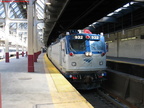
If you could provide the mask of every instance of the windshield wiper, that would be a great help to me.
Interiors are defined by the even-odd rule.
[[[77,51],[73,49],[69,43],[70,49],[71,51],[75,52]]]

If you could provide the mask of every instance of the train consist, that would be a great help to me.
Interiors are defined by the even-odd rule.
[[[10,47],[9,50],[9,57],[16,56],[16,48]],[[5,57],[5,47],[0,47],[0,59],[4,59]],[[20,48],[18,52],[19,52],[19,55],[22,55],[22,49]]]
[[[49,58],[53,63],[60,71],[71,83],[72,85],[78,89],[88,90],[89,89],[94,89],[100,87],[101,83],[105,80],[106,72],[105,73],[106,65],[106,47],[105,40],[103,35],[96,34],[78,33],[74,33],[65,36],[59,39],[54,43],[53,43],[49,46],[47,50],[47,54]]]

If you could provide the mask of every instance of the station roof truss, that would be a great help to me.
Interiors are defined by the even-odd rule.
[[[16,34],[16,29],[18,29],[22,31],[23,33],[21,34],[27,34],[25,33],[28,27],[27,26],[27,11],[28,7],[27,7],[29,3],[29,0],[3,0],[1,1],[0,2],[0,19],[1,19],[0,23],[0,27],[3,28],[5,24],[5,18],[8,17],[11,21],[9,25],[10,32],[10,36],[12,34]],[[33,0],[35,5],[34,6],[36,18],[38,20],[42,20],[39,22],[43,23],[44,15],[45,0]],[[6,3],[10,6],[8,6],[9,11],[8,12],[6,16],[6,14],[4,6],[5,2]],[[38,24],[38,29],[43,29],[43,24]],[[24,19],[25,20],[20,20],[20,19]],[[16,21],[18,20],[21,22]]]
[[[47,46],[52,42],[56,40],[56,39],[60,34],[72,29],[82,29],[86,28],[91,30],[94,33],[98,33],[102,32],[106,33],[111,32],[114,30],[121,29],[126,27],[135,25],[141,23],[142,23],[144,17],[143,12],[144,14],[144,0],[93,0],[89,1],[79,0],[33,0],[35,4],[36,15],[38,20],[42,23],[43,22],[45,23],[43,24],[39,24],[37,27],[41,33],[40,34],[44,33],[43,36],[43,40],[46,46]],[[27,19],[27,8],[29,0],[17,0],[18,2],[14,2],[16,0],[7,0],[8,1],[13,1],[13,2],[9,2],[9,7],[10,9],[9,14],[9,18],[12,19]],[[4,2],[0,2],[0,26],[1,28],[4,24],[4,20],[6,16],[4,6],[3,7]],[[10,29],[15,29],[17,26],[16,22],[14,22],[10,24]],[[25,23],[20,23],[19,26],[24,26],[25,30],[27,28],[27,24]],[[117,27],[113,28],[112,28],[111,24],[115,25]],[[128,23],[127,19],[131,21]],[[6,0],[2,0],[2,1],[6,1]],[[138,14],[135,13],[137,12]]]
[[[21,3],[17,2],[0,2],[0,20],[1,18],[0,26],[3,27],[4,27],[5,23],[6,16],[8,19],[14,19],[12,20],[17,19],[26,19],[27,17],[27,2],[19,2]],[[8,5],[8,9],[10,10],[6,13],[4,6],[5,8],[4,4],[7,3]],[[16,28],[16,24],[12,23],[14,24],[10,24],[10,28]]]
[[[122,18],[126,19],[126,17],[125,16],[134,12],[142,8],[143,8],[143,0],[93,0],[89,1],[79,0],[60,0],[62,1],[54,0],[49,0],[49,3],[46,5],[45,10],[45,20],[44,36],[44,40],[46,40],[48,41],[45,41],[45,45],[49,45],[51,42],[55,41],[58,36],[62,33],[67,31],[71,29],[82,29],[86,28],[90,29],[93,33],[98,33],[103,32],[105,33],[110,31],[108,30],[104,30],[102,29],[107,29],[108,24],[116,24],[119,22],[120,18]],[[61,10],[62,5],[66,5],[65,6],[62,12],[56,10]],[[123,20],[123,27],[127,27],[124,24],[126,20]],[[119,29],[123,29],[121,28],[119,27]],[[129,17],[128,15],[127,19]]]
[[[94,22],[87,27],[87,29],[89,29],[95,33],[97,33],[101,31],[105,32],[106,33],[113,32],[117,30],[124,29],[129,27],[138,25],[140,24],[144,24],[144,22],[139,20],[141,20],[144,19],[144,10],[143,12],[144,8],[144,2],[139,2],[134,1],[130,2],[117,9],[103,17],[95,22]],[[129,24],[127,24],[128,22],[129,19]],[[113,26],[113,31],[112,28],[112,24]]]

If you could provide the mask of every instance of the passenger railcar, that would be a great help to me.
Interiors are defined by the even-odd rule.
[[[0,59],[3,59],[5,56],[5,51],[4,47],[0,47]]]
[[[105,70],[106,68],[106,47],[105,40],[103,35],[95,34],[88,34],[82,33],[78,33],[76,34],[66,35],[66,36],[60,39],[59,39],[54,43],[53,43],[49,46],[47,51],[49,59],[53,62],[53,63],[61,72],[72,84],[74,86],[78,89],[92,89],[100,87],[100,85],[105,78],[106,74]]]

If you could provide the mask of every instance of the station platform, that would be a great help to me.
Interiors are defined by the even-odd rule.
[[[47,60],[46,54],[42,53],[39,57],[36,63],[34,63],[35,71],[36,72],[27,72],[27,57],[19,57],[19,59],[13,58],[11,58],[9,63],[5,63],[5,61],[4,60],[0,60],[0,73],[1,77],[0,82],[1,86],[0,90],[2,97],[2,108],[93,108],[93,106],[75,89],[60,73],[52,64],[48,59]]]
[[[107,59],[105,60],[119,63],[132,64],[133,65],[144,66],[144,60],[140,59],[132,58],[118,57],[112,57],[108,56],[106,57]]]

